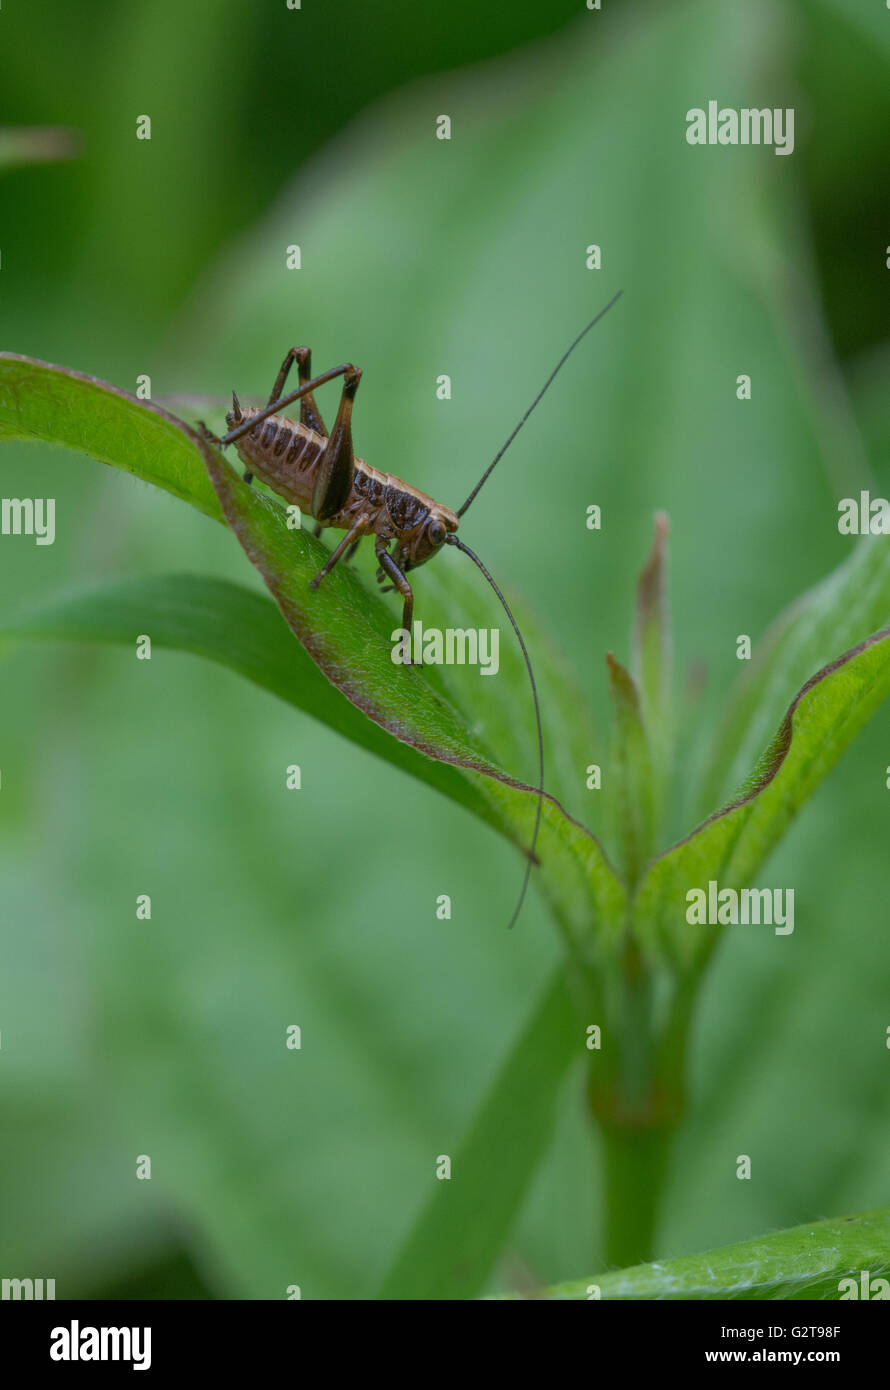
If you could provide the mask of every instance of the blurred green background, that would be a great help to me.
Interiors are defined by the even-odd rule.
[[[633,588],[658,507],[669,511],[681,750],[672,836],[691,828],[691,777],[737,671],[735,635],[762,636],[774,614],[849,553],[836,528],[836,501],[861,486],[889,495],[887,245],[890,241],[890,13],[870,3],[603,3],[430,4],[205,1],[76,7],[50,1],[2,9],[3,125],[68,126],[82,133],[78,159],[11,171],[0,182],[0,346],[99,375],[130,391],[147,371],[154,395],[268,391],[286,348],[309,342],[317,370],[349,358],[365,369],[354,422],[359,453],[457,506],[573,335],[621,285],[626,296],[574,358],[467,518],[464,534],[510,591],[524,595],[588,693],[595,720],[588,761],[607,761],[606,650],[626,659]],[[55,1277],[62,1296],[215,1297],[362,1297],[374,1288],[431,1189],[436,1154],[451,1152],[559,956],[556,937],[533,895],[515,933],[502,932],[518,884],[519,857],[453,804],[223,671],[185,656],[57,646],[13,651],[1,666],[0,1274]],[[890,710],[874,719],[795,827],[761,881],[797,889],[795,936],[731,935],[711,973],[694,1037],[691,1115],[676,1156],[657,1253],[665,1257],[888,1200],[886,861]],[[192,570],[259,584],[233,537],[170,498],[77,456],[16,443],[0,451],[1,494],[57,498],[56,545],[0,539],[3,613],[117,578]],[[596,1164],[578,1073],[564,1090],[558,1130],[492,1284],[583,1277],[601,1265]],[[685,111],[709,101],[797,109],[795,153],[686,146]],[[605,817],[580,768],[563,797],[596,830]],[[526,708],[510,713],[521,735],[509,770],[529,778],[535,755]],[[709,676],[699,707],[682,705],[685,673],[703,661]],[[304,792],[284,792],[282,767],[301,764]],[[302,1052],[283,1049],[285,1024],[302,1025]],[[435,896],[453,895],[453,921],[436,922]],[[753,1155],[753,1181],[735,1180],[736,1154]],[[134,919],[138,893],[152,894],[151,924]],[[735,400],[735,377],[752,375],[753,401]],[[438,114],[452,116],[452,141],[433,138]],[[603,507],[603,531],[586,531],[586,507]],[[451,373],[454,399],[437,401],[435,379]],[[152,1155],[152,1182],[134,1179],[140,1153]],[[602,245],[603,269],[585,269],[587,244]],[[284,269],[288,244],[302,246],[302,270]],[[134,138],[140,114],[152,116],[151,142]]]

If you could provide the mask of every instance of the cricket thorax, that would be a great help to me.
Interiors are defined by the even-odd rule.
[[[356,463],[351,500],[361,500],[374,512],[384,506],[395,533],[401,534],[413,531],[427,519],[434,504],[432,499],[390,474],[384,474],[366,464],[363,460],[356,459]]]
[[[393,559],[406,571],[421,565],[440,549],[447,536],[458,529],[458,518],[450,509],[394,475],[381,473],[356,458],[352,492],[347,505],[353,516],[363,510],[371,517],[370,528],[384,541],[396,540]]]

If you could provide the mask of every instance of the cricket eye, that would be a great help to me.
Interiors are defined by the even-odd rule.
[[[440,522],[436,520],[431,523],[428,533],[430,541],[433,545],[438,546],[444,542],[446,535],[446,527]]]

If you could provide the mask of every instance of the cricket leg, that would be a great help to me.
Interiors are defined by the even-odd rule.
[[[315,590],[322,580],[335,566],[349,547],[363,535],[370,518],[369,514],[363,512],[333,551],[320,571],[310,582],[310,587]]]
[[[296,388],[278,400],[271,403],[255,414],[235,425],[219,441],[220,447],[226,447],[246,433],[255,431],[270,416],[281,412],[294,401],[312,393],[315,388],[340,376],[354,379],[353,393],[361,374],[352,364],[346,363],[322,373]]]
[[[274,385],[267,404],[272,405],[281,398],[288,375],[294,362],[298,363],[298,377],[300,385],[304,385],[311,380],[311,350],[305,346],[291,348],[285,358]],[[300,423],[327,439],[328,433],[312,393],[310,392],[300,399]]]
[[[344,372],[344,381],[336,418],[324,449],[315,467],[315,475],[309,510],[310,514],[323,523],[337,514],[345,506],[351,492],[355,473],[355,459],[351,431],[351,422],[354,400],[361,377],[361,370],[349,364]]]
[[[413,615],[413,591],[404,574],[386,549],[387,541],[382,538],[378,537],[375,547],[376,557],[383,571],[392,581],[394,586],[403,597],[403,612],[402,627],[410,633]]]
[[[350,547],[344,558],[344,563],[349,563],[352,559],[358,548],[362,537],[359,537]],[[321,538],[324,528],[322,523],[318,522],[313,529],[313,535],[317,538]]]

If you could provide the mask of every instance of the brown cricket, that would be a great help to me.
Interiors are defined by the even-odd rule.
[[[344,556],[349,559],[366,535],[373,535],[380,583],[388,578],[403,600],[402,628],[411,631],[414,599],[407,573],[425,563],[448,543],[469,556],[494,590],[516,634],[530,679],[536,718],[539,760],[536,818],[520,896],[509,925],[514,926],[523,903],[535,854],[543,803],[544,757],[540,709],[532,666],[522,634],[501,591],[482,561],[457,535],[459,521],[576,346],[621,296],[620,290],[568,347],[533,401],[461,507],[455,512],[395,475],[379,472],[354,454],[351,426],[354,399],[362,374],[352,363],[341,364],[312,379],[310,348],[294,347],[286,355],[264,409],[242,408],[234,392],[232,408],[225,417],[230,431],[218,439],[202,426],[208,436],[221,447],[234,443],[245,467],[244,480],[249,485],[255,476],[288,502],[316,520],[315,535],[327,526],[346,532],[309,585],[314,589]],[[317,387],[342,375],[342,394],[332,430],[328,433],[313,394]],[[299,388],[282,396],[293,363],[297,363]],[[299,398],[300,418],[296,422],[278,413]]]

